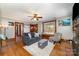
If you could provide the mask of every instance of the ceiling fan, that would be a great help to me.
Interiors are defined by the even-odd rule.
[[[33,14],[33,16],[29,16],[27,17],[32,17],[31,20],[38,21],[41,17],[42,19],[42,16],[38,16],[38,14]]]

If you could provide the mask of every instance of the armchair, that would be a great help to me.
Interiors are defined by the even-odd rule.
[[[60,33],[55,33],[54,36],[49,38],[49,41],[52,42],[57,43],[55,42],[60,42],[62,34]]]
[[[6,42],[6,46],[7,44],[6,38],[7,39],[3,34],[0,34],[0,47],[2,47],[2,42],[5,41]]]

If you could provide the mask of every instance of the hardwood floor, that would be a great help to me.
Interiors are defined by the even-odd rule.
[[[0,48],[0,55],[3,56],[31,56],[31,54],[27,52],[27,51],[23,49],[23,43],[21,42],[16,42],[12,40],[10,40],[7,42],[7,46],[5,42],[2,48]]]
[[[3,42],[3,46],[4,47],[0,48],[0,56],[32,56],[29,52],[24,49],[23,48],[24,45],[23,45],[22,41],[15,42],[14,40],[8,40],[7,43],[7,45],[5,41]],[[63,42],[62,40],[61,44],[57,43],[54,48],[50,54],[50,56],[65,56],[70,55],[68,56],[73,55],[72,46],[69,42],[64,42],[66,41]],[[67,47],[68,49],[67,48],[68,51],[66,51],[66,49]],[[71,50],[69,50],[69,49],[70,49]]]
[[[72,45],[69,41],[62,41],[61,43],[57,43],[54,48],[50,54],[50,56],[73,56],[73,52]]]

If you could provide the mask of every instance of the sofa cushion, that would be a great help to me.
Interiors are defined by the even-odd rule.
[[[25,33],[22,35],[27,36],[28,36],[28,33]]]
[[[30,33],[32,38],[35,37],[35,33],[33,32]]]
[[[40,40],[40,37],[35,37],[35,34],[30,32],[26,34],[25,32],[23,38],[24,44],[25,44],[29,46],[30,45]],[[28,35],[27,36],[27,34],[28,34]],[[31,37],[31,35],[32,35],[32,36]]]
[[[32,37],[30,33],[28,33],[28,35],[30,38],[31,40]]]
[[[35,33],[35,37],[39,37],[39,33]]]

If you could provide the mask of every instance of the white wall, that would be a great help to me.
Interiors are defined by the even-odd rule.
[[[73,35],[72,26],[72,18],[70,17],[64,17],[57,19],[57,32],[62,33],[62,38],[68,40],[69,39],[73,39]],[[58,24],[58,20],[63,20],[67,18],[71,18],[71,25],[69,26],[59,26]]]
[[[0,26],[1,24],[1,8],[0,10]],[[0,28],[0,35],[1,33],[1,26]]]
[[[12,38],[16,37],[15,36],[15,27],[13,26],[8,26],[8,22],[13,22],[13,20],[2,19],[1,18],[2,22],[1,21],[2,25],[7,26],[6,30],[6,34],[9,39]],[[4,28],[2,28],[2,34],[4,34]]]
[[[0,35],[1,33],[1,26],[0,28]],[[1,24],[1,18],[0,20],[0,26]]]
[[[30,32],[30,25],[24,25],[24,33]]]
[[[39,24],[38,22],[38,32],[39,34],[43,33],[43,25],[41,21]]]
[[[24,28],[24,33],[30,32],[30,25],[26,25],[25,23]],[[41,34],[42,32],[42,22],[39,22],[38,25],[38,33]]]

